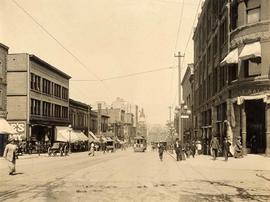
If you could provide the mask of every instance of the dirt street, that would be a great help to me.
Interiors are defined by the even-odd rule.
[[[134,153],[131,149],[124,151],[118,151],[114,153],[103,154],[98,152],[95,157],[90,157],[85,153],[75,153],[67,157],[44,157],[25,159],[19,159],[17,162],[17,175],[11,176],[7,175],[6,163],[2,158],[0,161],[0,201],[67,201],[143,201],[147,202],[166,201],[270,201],[270,159],[262,156],[247,156],[246,158],[238,160],[230,158],[228,162],[225,162],[222,157],[215,161],[211,160],[210,156],[198,156],[178,163],[169,153],[165,153],[163,162],[159,161],[157,152]]]

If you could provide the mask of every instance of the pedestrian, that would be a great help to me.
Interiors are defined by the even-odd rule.
[[[196,152],[196,146],[195,141],[192,141],[191,146],[191,154],[194,159]]]
[[[234,156],[236,158],[242,158],[243,157],[242,146],[241,141],[241,137],[239,136],[238,135],[235,147]]]
[[[177,161],[181,161],[182,159],[182,158],[181,152],[182,150],[180,142],[178,138],[176,138],[176,143],[175,141],[174,147],[176,155],[176,159]]]
[[[9,140],[9,144],[6,145],[3,156],[8,162],[9,171],[9,175],[14,175],[16,171],[16,152],[18,148],[17,147],[15,143],[15,142],[14,138],[10,138]]]
[[[161,143],[159,143],[158,146],[158,150],[160,161],[163,161],[163,155],[165,148],[163,144]]]
[[[230,142],[229,142],[227,137],[225,137],[224,140],[223,145],[224,149],[224,153],[225,161],[229,160],[228,159],[228,158],[230,151],[230,144],[231,146]]]
[[[216,136],[214,135],[211,140],[210,145],[210,146],[212,150],[213,158],[213,160],[216,160],[218,153],[219,146],[219,142]]]
[[[90,152],[88,153],[89,157],[90,155],[94,156],[95,154],[95,146],[93,142],[92,142],[90,146]]]

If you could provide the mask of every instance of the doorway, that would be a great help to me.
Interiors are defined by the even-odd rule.
[[[265,125],[265,103],[261,100],[249,100],[245,102],[246,115],[247,121],[246,119],[247,133],[247,147],[251,154],[252,153],[265,153],[266,146]]]

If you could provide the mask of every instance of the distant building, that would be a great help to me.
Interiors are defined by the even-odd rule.
[[[270,50],[270,0],[234,0],[230,1],[224,0],[205,0],[193,37],[194,41],[194,92],[195,96],[194,103],[194,124],[195,128],[198,132],[198,136],[203,142],[203,149],[205,154],[210,154],[210,141],[213,135],[216,134],[221,144],[226,134],[226,129],[224,121],[228,120],[232,128],[233,134],[232,140],[234,144],[237,137],[241,136],[244,153],[265,153],[270,156],[270,76],[269,72],[270,60],[269,56]]]
[[[194,68],[193,64],[188,64],[185,74],[182,80],[183,96],[184,105],[188,108],[185,110],[190,110],[192,113],[193,109],[193,82],[194,72]],[[189,115],[189,118],[182,119],[182,129],[184,137],[184,142],[190,142],[190,141],[195,139],[195,137],[193,127],[193,118],[192,114]]]
[[[142,136],[144,136],[147,140],[147,132],[148,134],[147,128],[146,117],[144,111],[144,109],[142,108],[139,113],[139,117],[137,129],[137,135]]]
[[[67,126],[70,124],[69,119],[69,80],[71,77],[53,66],[34,55],[24,53],[22,54],[9,54],[7,57],[7,101],[8,117],[7,115],[8,122],[16,126],[20,127],[21,136],[23,136],[29,141],[39,141],[42,143],[46,141],[51,141],[52,143],[55,139],[55,126]]]
[[[100,128],[101,126],[100,133],[102,134],[98,134],[98,112],[96,111],[91,111],[90,114],[90,131],[94,133],[96,135],[101,135],[105,134],[104,135],[108,132],[109,128],[109,120],[110,116],[106,114],[102,113],[101,116],[101,124]]]
[[[84,134],[88,136],[88,133],[90,129],[90,118],[91,106],[86,104],[79,101],[73,100],[74,99],[69,99],[69,113],[70,121],[71,125],[74,130],[79,130],[83,132]]]

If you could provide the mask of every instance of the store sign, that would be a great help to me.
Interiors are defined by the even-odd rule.
[[[19,135],[26,137],[26,122],[20,121],[21,122],[16,121],[18,122],[9,121],[9,123],[17,133]]]
[[[181,118],[184,119],[188,119],[190,117],[187,115],[181,115]]]

